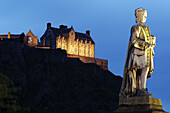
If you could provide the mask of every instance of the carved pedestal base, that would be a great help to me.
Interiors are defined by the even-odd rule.
[[[119,97],[119,105],[118,109],[113,113],[168,113],[166,112],[162,109],[162,103],[160,99],[154,98],[150,96],[152,95],[145,95],[147,96],[136,97],[138,96],[134,97]]]

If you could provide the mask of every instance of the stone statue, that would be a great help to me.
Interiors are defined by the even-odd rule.
[[[162,108],[162,104],[161,100],[150,96],[153,96],[147,92],[146,87],[146,80],[151,77],[151,73],[154,71],[153,64],[154,50],[153,50],[156,44],[156,42],[155,44],[156,37],[152,36],[149,29],[144,23],[146,20],[147,14],[146,10],[142,8],[139,8],[135,10],[136,22],[137,24],[132,27],[131,30],[131,36],[130,36],[128,48],[126,60],[124,70],[124,75],[121,89],[119,99],[119,104],[118,109],[113,113],[163,113],[167,113]]]
[[[153,65],[154,50],[152,49],[155,47],[156,43],[155,44],[156,37],[152,36],[148,27],[144,24],[146,20],[147,16],[147,12],[146,10],[142,8],[139,8],[135,10],[136,24],[137,25],[132,26],[131,30],[131,34],[129,42],[126,60],[124,70],[124,74],[123,81],[120,93],[120,96],[138,96],[147,95],[146,82],[147,78],[150,78],[153,71],[154,70]]]

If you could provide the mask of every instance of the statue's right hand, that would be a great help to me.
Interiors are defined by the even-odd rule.
[[[152,47],[155,47],[156,45],[156,43],[152,44]]]
[[[147,43],[147,47],[149,48],[152,47],[153,44]]]

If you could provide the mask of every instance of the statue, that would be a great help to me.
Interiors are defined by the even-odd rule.
[[[152,95],[151,93],[150,95],[146,89],[146,80],[151,77],[151,73],[154,71],[153,64],[154,50],[156,37],[152,36],[149,29],[144,23],[146,20],[147,14],[146,10],[142,8],[139,8],[135,10],[136,21],[136,25],[132,26],[131,31],[131,35],[129,41],[127,55],[124,70],[124,75],[119,97],[119,104],[118,109],[113,113],[153,113],[157,112],[162,113],[167,113],[162,108],[162,104],[161,99],[151,97]]]
[[[139,8],[135,10],[136,24],[137,25],[132,26],[131,31],[131,35],[129,41],[128,49],[126,59],[124,70],[124,74],[123,81],[120,93],[120,96],[143,96],[148,94],[146,87],[146,80],[151,77],[151,73],[154,71],[153,64],[154,51],[153,48],[155,47],[156,43],[155,44],[156,37],[152,36],[148,27],[144,24],[146,20],[147,16],[147,12],[146,10],[142,8]]]

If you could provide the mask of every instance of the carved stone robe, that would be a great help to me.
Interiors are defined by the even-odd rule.
[[[125,65],[124,70],[124,74],[123,81],[120,94],[124,95],[125,96],[129,95],[129,96],[133,95],[136,89],[138,89],[140,83],[139,78],[140,75],[138,73],[134,72],[134,70],[141,69],[145,69],[143,68],[149,67],[148,78],[151,77],[151,73],[153,72],[153,58],[154,54],[153,47],[150,45],[155,43],[155,37],[150,35],[150,31],[148,27],[144,24],[136,24],[138,25],[134,25],[131,29],[131,34],[129,42],[128,48]],[[136,82],[135,90],[134,88],[133,90],[133,83],[132,85],[134,78]],[[129,72],[133,73],[134,74],[129,74]],[[135,76],[130,76],[133,75]]]

